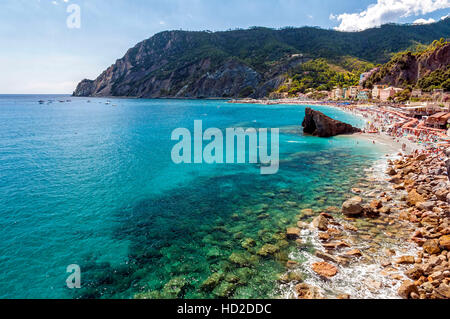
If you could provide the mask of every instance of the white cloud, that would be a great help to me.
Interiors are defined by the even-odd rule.
[[[377,3],[371,5],[365,10],[359,13],[346,13],[335,16],[334,14],[330,15],[330,19],[337,19],[341,24],[334,29],[341,31],[358,31],[379,26],[386,23],[398,21],[398,19],[415,15],[426,14],[442,9],[450,8],[450,0],[377,0]]]
[[[416,20],[412,23],[417,25],[424,24],[428,24],[436,22],[437,21],[432,18],[429,18],[428,20],[421,18]]]

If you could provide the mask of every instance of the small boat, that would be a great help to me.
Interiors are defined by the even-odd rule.
[[[38,104],[44,104],[46,102],[42,100],[37,101],[40,103]]]

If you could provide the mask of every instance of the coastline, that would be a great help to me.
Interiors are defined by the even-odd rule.
[[[327,298],[347,299],[352,298],[367,299],[377,298],[432,299],[450,299],[450,218],[450,182],[445,170],[443,153],[431,146],[395,132],[385,133],[385,128],[375,116],[364,114],[356,108],[341,107],[336,104],[325,104],[367,119],[365,124],[378,133],[358,133],[339,137],[368,141],[376,145],[382,145],[387,154],[371,167],[367,176],[368,183],[352,189],[352,199],[344,198],[342,209],[330,208],[325,212],[303,212],[309,215],[316,216],[311,223],[306,223],[300,218],[296,227],[286,229],[288,238],[295,239],[301,248],[305,241],[312,242],[315,250],[314,255],[308,254],[299,249],[298,253],[290,256],[293,260],[288,261],[285,277],[289,278],[296,259],[307,259],[307,270],[310,279],[296,285],[288,282],[281,283],[284,298],[316,299]],[[385,242],[393,238],[394,244],[389,247],[378,242],[372,247],[367,248],[364,244],[372,245],[374,236],[383,234]],[[359,205],[360,211],[356,214],[345,214],[344,210],[352,200]],[[296,102],[288,104],[312,105],[323,105],[323,103]],[[431,215],[434,228],[430,229],[429,221]],[[361,229],[361,223],[371,224],[367,227]],[[366,229],[371,229],[372,235],[367,235]],[[436,186],[431,190],[427,184]],[[363,235],[358,235],[361,230],[365,231]]]

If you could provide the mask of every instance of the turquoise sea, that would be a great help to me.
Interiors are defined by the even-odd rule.
[[[317,211],[329,206],[340,206],[344,197],[363,174],[363,170],[371,165],[384,154],[383,150],[371,144],[345,137],[323,139],[301,135],[301,126],[305,106],[228,104],[224,101],[111,99],[77,98],[66,96],[0,96],[0,298],[131,298],[135,297],[160,298],[270,298],[280,294],[277,279],[284,271],[288,253],[297,247],[284,238],[286,227],[294,225],[302,208],[311,208]],[[232,127],[280,128],[280,169],[277,175],[261,175],[257,164],[176,165],[171,162],[171,149],[175,143],[170,138],[174,128],[184,127],[193,130],[194,120],[203,120],[203,128],[214,127],[222,129]],[[82,289],[69,290],[66,286],[66,267],[71,264],[80,264]],[[329,116],[360,126],[364,125],[362,120],[337,109],[314,106]],[[274,250],[263,256],[269,246]]]

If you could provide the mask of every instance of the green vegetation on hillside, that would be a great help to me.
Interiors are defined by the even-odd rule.
[[[155,52],[166,52],[168,38],[174,47],[170,49],[169,55],[164,57],[170,62],[157,72],[162,76],[182,66],[192,64],[206,57],[214,57],[214,60],[222,60],[232,58],[242,61],[260,73],[270,69],[271,63],[279,60],[288,55],[301,53],[310,58],[324,58],[333,61],[350,56],[357,58],[356,60],[368,61],[374,63],[382,63],[387,62],[393,53],[415,46],[419,43],[429,44],[435,39],[443,36],[450,37],[450,18],[437,23],[428,25],[397,25],[391,24],[380,27],[359,32],[341,32],[311,27],[295,28],[286,28],[279,30],[260,27],[256,27],[246,30],[236,30],[220,32],[208,32],[166,31],[158,34],[146,41],[147,46]],[[137,54],[138,48],[133,49]]]
[[[443,89],[446,91],[450,91],[450,65],[445,69],[435,70],[435,71],[424,77],[418,81],[417,86],[424,91],[431,91],[434,89]]]
[[[414,63],[420,60],[424,60],[437,50],[450,43],[443,38],[436,40],[429,45],[417,45],[414,49],[399,52],[393,55],[390,61],[383,65],[379,66],[379,70],[370,77],[365,83],[365,87],[371,88],[375,84],[380,83],[387,77],[393,75],[393,70],[398,69],[402,71],[407,69]],[[429,92],[435,89],[441,89],[450,90],[450,70],[448,65],[445,69],[439,69],[427,74],[418,80],[414,79],[407,80],[403,78],[399,79],[401,86],[410,90],[414,88]]]
[[[375,66],[368,62],[361,61],[355,58],[349,57],[344,57],[332,63],[323,58],[315,59],[307,62],[295,68],[289,72],[289,80],[277,90],[278,93],[287,92],[291,95],[298,93],[305,93],[310,89],[321,91],[324,90],[330,91],[334,86],[346,87],[358,85],[361,72],[366,72]]]

